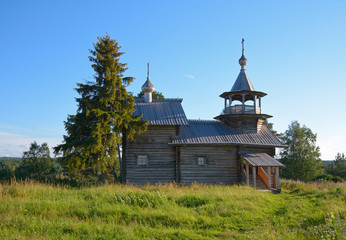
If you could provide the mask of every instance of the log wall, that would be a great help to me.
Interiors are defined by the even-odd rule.
[[[275,153],[275,147],[263,147],[247,146],[240,146],[239,148],[239,152],[244,153],[267,153],[269,156],[274,157]]]
[[[127,147],[127,154],[126,152],[127,159],[126,170],[127,168],[126,181],[127,183],[140,184],[150,184],[171,182],[176,180],[176,160],[175,162],[176,155],[175,146],[169,145],[168,144],[173,136],[176,136],[177,132],[176,126],[149,126],[148,130],[140,135],[136,136],[133,141],[129,141]],[[148,165],[142,166],[137,165],[137,155],[148,155]]]
[[[176,136],[178,130],[176,126],[149,126],[148,130],[140,135],[136,136],[133,141],[128,141],[127,145],[126,160],[126,182],[136,184],[150,184],[170,182],[176,181],[185,184],[189,184],[195,182],[209,184],[232,184],[241,182],[241,166],[238,152],[256,153],[260,152],[265,153],[273,157],[275,153],[275,147],[235,146],[218,146],[214,145],[198,146],[176,146],[168,144],[173,136]],[[142,166],[137,165],[137,155],[148,155],[148,165]],[[202,166],[198,165],[196,160],[198,156],[206,157],[206,165]]]
[[[217,146],[185,146],[180,148],[180,157],[181,183],[188,184],[195,182],[201,183],[212,184],[229,184],[238,183],[239,165],[237,154],[237,146]],[[197,156],[205,156],[207,160],[207,165],[199,166],[196,161]]]

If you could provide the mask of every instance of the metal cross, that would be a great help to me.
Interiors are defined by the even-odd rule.
[[[147,63],[147,77],[149,80],[149,63]]]
[[[244,38],[242,38],[242,43],[241,41],[242,45],[242,55],[244,55]]]

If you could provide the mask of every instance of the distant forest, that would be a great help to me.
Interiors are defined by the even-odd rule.
[[[13,170],[18,167],[21,163],[22,162],[22,158],[12,157],[0,157],[0,170],[3,170],[5,168],[9,168]]]

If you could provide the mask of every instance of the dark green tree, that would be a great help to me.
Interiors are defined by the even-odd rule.
[[[309,181],[322,173],[323,169],[322,163],[321,163],[319,147],[316,144],[316,135],[310,129],[305,126],[301,126],[297,121],[293,121],[289,126],[281,138],[284,144],[288,145],[288,148],[285,149],[280,153],[281,157],[281,162],[286,166],[282,170],[281,177],[304,181]]]
[[[334,161],[326,166],[325,171],[327,174],[331,174],[333,176],[338,177],[336,176],[340,177],[345,180],[346,178],[346,157],[344,153],[337,153],[337,154]]]
[[[53,161],[50,156],[50,151],[46,142],[40,145],[35,142],[32,142],[29,151],[23,152],[22,161],[20,166],[16,170],[17,174],[16,175],[21,178],[34,178],[36,179],[55,173],[55,169],[53,163]]]
[[[155,90],[152,94],[152,99],[164,99],[164,94],[163,96],[162,92],[159,92]],[[145,95],[144,94],[141,90],[141,92],[137,94],[137,98],[141,98]]]
[[[271,129],[271,131],[274,135],[280,139],[282,139],[280,138],[284,135],[283,134],[278,132],[275,130],[274,131],[273,124],[274,123],[269,123],[266,119],[266,123],[269,129],[270,131]]]
[[[84,83],[78,83],[76,90],[80,96],[76,99],[78,106],[76,115],[70,115],[65,123],[66,134],[63,143],[54,148],[55,154],[61,154],[59,161],[71,174],[87,169],[92,169],[99,177],[99,181],[104,182],[104,178],[107,168],[114,166],[118,152],[117,146],[136,134],[146,130],[148,124],[144,121],[140,120],[141,116],[133,116],[134,108],[134,98],[127,92],[126,87],[135,79],[132,77],[124,77],[124,73],[127,69],[125,64],[120,62],[120,58],[123,53],[119,51],[120,47],[116,41],[111,39],[109,35],[102,37],[98,37],[98,42],[94,44],[94,49],[90,51],[91,55],[89,59],[92,63],[92,67],[95,72],[94,77],[95,81]]]

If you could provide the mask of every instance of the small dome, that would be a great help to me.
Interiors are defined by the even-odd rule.
[[[243,67],[247,64],[247,60],[245,56],[244,55],[243,53],[241,57],[239,60],[239,64]]]
[[[153,92],[155,91],[155,87],[154,86],[151,82],[149,78],[150,77],[148,77],[146,82],[144,83],[142,87],[142,91],[143,93],[148,92],[152,93]]]

